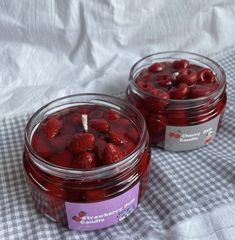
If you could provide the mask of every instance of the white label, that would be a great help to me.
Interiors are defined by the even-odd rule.
[[[201,124],[190,126],[183,127],[181,126],[169,126],[167,125],[165,133],[165,143],[164,147],[166,150],[175,151],[182,151],[195,149],[208,144],[212,141],[216,134],[219,120],[220,119],[220,115],[218,115],[218,116],[209,121],[206,122]]]

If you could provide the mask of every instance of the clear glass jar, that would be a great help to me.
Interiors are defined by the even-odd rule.
[[[213,140],[221,123],[226,103],[226,79],[225,72],[219,64],[208,58],[197,54],[186,52],[175,51],[173,52],[163,52],[150,55],[143,58],[135,63],[131,69],[129,79],[130,83],[127,89],[127,97],[130,102],[141,111],[146,121],[149,133],[151,143],[156,146],[172,151],[182,151],[195,149],[208,144]],[[135,83],[142,70],[147,68],[155,62],[172,62],[180,59],[186,59],[191,63],[203,67],[210,68],[213,72],[218,82],[218,88],[213,92],[205,96],[193,99],[178,100],[174,99],[162,99],[147,92],[142,89]]]
[[[117,223],[132,213],[139,203],[146,188],[149,173],[150,159],[150,151],[148,134],[144,119],[138,110],[131,105],[119,99],[104,95],[92,94],[81,94],[64,97],[54,101],[44,106],[34,113],[27,125],[25,131],[25,146],[23,160],[23,164],[28,185],[36,206],[42,213],[54,221],[68,226],[68,228],[78,230],[93,230],[107,227]],[[82,170],[60,167],[54,165],[37,155],[32,146],[32,137],[39,124],[48,116],[61,110],[61,109],[87,104],[98,106],[106,106],[120,112],[133,122],[140,130],[140,139],[138,144],[132,152],[120,161],[112,164],[92,169]]]

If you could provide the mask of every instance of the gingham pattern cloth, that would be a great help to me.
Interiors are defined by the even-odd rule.
[[[206,147],[191,151],[178,153],[168,152],[158,149],[152,148],[152,166],[148,188],[143,201],[135,212],[127,219],[115,226],[102,230],[90,232],[84,232],[70,231],[50,221],[35,209],[25,181],[22,166],[23,136],[25,125],[29,116],[20,116],[2,119],[0,123],[0,174],[1,178],[0,185],[0,208],[1,212],[0,225],[0,239],[5,239],[9,240],[14,239],[51,239],[55,240],[64,239],[143,239],[149,231],[154,230],[161,232],[168,229],[176,223],[190,217],[207,212],[223,204],[235,201],[234,175],[235,171],[235,160],[234,156],[235,152],[235,111],[234,107],[235,99],[235,49],[230,50],[213,57],[225,68],[228,84],[227,86],[228,98],[227,106],[222,127],[217,135],[216,140]]]

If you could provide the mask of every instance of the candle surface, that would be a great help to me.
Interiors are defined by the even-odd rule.
[[[45,120],[40,123],[33,135],[32,140],[32,144],[33,148],[38,155],[53,164],[63,167],[79,169],[88,169],[110,164],[119,161],[129,154],[134,150],[140,139],[139,131],[131,120],[129,119],[122,113],[104,106],[94,105],[82,105],[61,110],[48,116]]]

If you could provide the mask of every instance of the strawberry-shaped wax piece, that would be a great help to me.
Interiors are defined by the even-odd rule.
[[[117,145],[123,145],[128,142],[128,141],[125,136],[117,132],[111,131],[113,132],[109,132],[109,142],[114,144]]]
[[[69,149],[73,152],[71,153],[77,154],[85,152],[94,148],[95,144],[95,138],[93,134],[89,133],[77,133],[79,134],[75,134],[72,140],[69,145]]]
[[[46,135],[48,138],[49,139],[53,139],[59,132],[62,126],[61,121],[55,117],[52,117],[47,120],[46,121],[43,125],[43,130]]]
[[[124,156],[124,153],[118,148],[120,147],[113,145],[115,144],[109,143],[108,143],[105,148],[104,151],[103,161],[107,164],[111,164],[121,160]]]
[[[77,157],[76,157],[72,163],[72,167],[74,168],[83,169],[88,169],[96,167],[96,163],[95,159],[94,154],[89,152],[86,152],[81,154]]]
[[[92,128],[99,132],[104,133],[108,132],[109,130],[109,126],[108,122],[104,119],[91,119],[89,123],[91,128]]]

